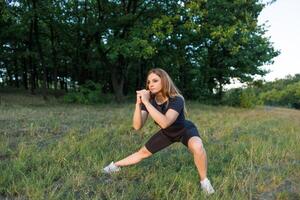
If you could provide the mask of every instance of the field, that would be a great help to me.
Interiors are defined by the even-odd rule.
[[[216,106],[208,106],[193,102],[187,102],[188,118],[198,126],[208,155],[209,166],[208,175],[216,191],[214,195],[207,197],[201,192],[198,175],[194,165],[192,156],[182,144],[175,144],[134,166],[123,168],[120,173],[109,175],[102,175],[101,168],[113,161],[118,160],[139,149],[157,129],[151,119],[141,131],[134,131],[131,126],[131,119],[135,103],[98,105],[69,105],[50,99],[50,103],[46,103],[40,98],[27,95],[4,94],[0,98],[0,199],[86,199],[151,200],[170,199],[174,200],[217,199],[300,199],[300,111],[282,108],[260,107],[253,109],[244,109]]]

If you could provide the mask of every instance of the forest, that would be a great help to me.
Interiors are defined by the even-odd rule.
[[[269,37],[265,36],[266,24],[258,25],[258,17],[261,11],[272,2],[264,3],[259,0],[209,0],[169,1],[157,0],[46,0],[8,0],[0,2],[0,87],[11,87],[22,88],[32,94],[41,94],[46,100],[50,91],[57,95],[63,92],[76,91],[85,84],[91,84],[96,85],[102,95],[112,95],[117,102],[121,102],[126,96],[134,94],[136,90],[145,87],[147,70],[156,67],[163,68],[168,72],[182,92],[186,99],[197,100],[209,99],[222,100],[224,96],[224,86],[236,79],[243,83],[251,83],[255,75],[262,76],[269,72],[261,66],[273,63],[273,58],[279,55],[281,51],[275,49]]]

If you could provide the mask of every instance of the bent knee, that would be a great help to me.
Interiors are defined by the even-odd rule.
[[[191,143],[189,147],[190,151],[194,154],[204,154],[205,152],[205,148],[204,150],[203,143],[200,141],[195,142]]]
[[[194,154],[201,155],[205,154],[205,150],[201,144],[200,146],[193,148],[192,151]]]

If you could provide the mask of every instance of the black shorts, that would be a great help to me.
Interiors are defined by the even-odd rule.
[[[165,129],[160,130],[155,134],[146,142],[145,147],[153,154],[161,150],[174,143],[175,142],[179,142],[183,143],[187,148],[188,146],[188,141],[190,138],[195,136],[200,137],[199,133],[196,126],[191,122],[186,120],[185,125],[172,125],[172,126]]]

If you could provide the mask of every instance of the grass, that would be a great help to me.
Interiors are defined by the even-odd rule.
[[[188,110],[188,118],[198,126],[208,155],[209,163],[208,174],[217,192],[208,198],[204,196],[199,186],[199,178],[191,155],[183,145],[177,143],[134,166],[123,168],[120,173],[111,175],[101,175],[101,169],[111,161],[120,159],[139,149],[158,129],[151,119],[141,131],[136,132],[131,127],[131,120],[134,104],[85,106],[79,105],[67,105],[53,99],[46,103],[40,97],[27,95],[6,94],[1,96],[0,117],[0,198],[17,199],[122,199],[154,200],[159,199],[189,199],[300,199],[300,148],[298,144],[300,140],[300,111],[280,108],[259,107],[251,110],[217,106],[207,106],[194,102],[187,102]]]

